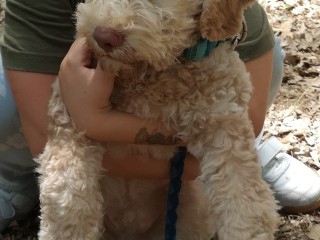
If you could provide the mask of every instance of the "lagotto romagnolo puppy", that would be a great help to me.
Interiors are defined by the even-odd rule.
[[[94,55],[100,62],[103,68],[116,74],[115,85],[111,100],[114,108],[134,114],[139,117],[160,120],[169,128],[177,132],[177,137],[187,143],[187,150],[200,160],[201,175],[198,181],[182,183],[178,213],[177,240],[210,240],[216,233],[220,240],[272,240],[277,222],[277,207],[272,192],[262,178],[254,143],[254,134],[248,116],[248,103],[251,92],[250,79],[244,64],[228,42],[222,43],[207,56],[197,62],[183,58],[183,52],[196,44],[200,36],[212,40],[225,40],[241,31],[243,10],[254,0],[88,0],[78,5],[76,14],[78,35],[84,36]],[[154,159],[169,159],[175,150],[174,146],[153,146],[109,144],[103,145],[86,138],[85,133],[77,130],[65,107],[60,95],[58,81],[53,84],[53,93],[49,106],[49,136],[44,152],[38,159],[41,208],[40,240],[66,239],[83,240],[164,240],[167,188],[161,181],[128,180],[111,177],[101,166],[102,156],[106,150],[110,156],[120,160],[135,152]]]

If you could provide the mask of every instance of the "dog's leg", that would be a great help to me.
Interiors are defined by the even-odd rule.
[[[270,240],[275,239],[273,235],[275,231],[278,219],[276,209],[276,202],[270,189],[261,176],[261,171],[253,142],[254,140],[252,129],[246,115],[242,113],[237,113],[233,116],[228,116],[214,121],[217,125],[204,133],[205,144],[203,146],[203,153],[201,157],[201,168],[205,191],[209,201],[210,211],[217,225],[219,240]],[[192,153],[192,148],[198,148],[193,150],[199,151],[199,145],[195,146],[188,146]]]
[[[71,120],[66,111],[59,94],[57,83],[54,87],[54,93],[51,99],[49,109],[49,131],[48,142],[43,153],[37,161],[39,162],[38,172],[40,173],[39,180],[40,188],[41,220],[39,236],[39,240],[60,240],[64,239],[77,240],[98,240],[103,232],[103,204],[103,200],[100,189],[99,182],[101,171],[101,161],[103,152],[103,148],[99,145],[95,145],[85,137],[83,133],[78,133],[72,125]]]
[[[180,199],[178,211],[177,234],[177,239],[180,240],[211,240],[211,239],[216,231],[213,219],[209,217],[208,210],[208,203],[207,199],[204,195],[203,188],[203,184],[199,181],[190,181],[183,182],[182,187],[180,194]]]

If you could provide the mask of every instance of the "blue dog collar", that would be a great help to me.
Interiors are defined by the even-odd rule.
[[[205,57],[209,55],[214,48],[218,47],[220,43],[229,42],[232,48],[235,49],[238,44],[244,41],[247,35],[247,26],[244,18],[243,17],[242,25],[242,29],[241,31],[238,35],[233,38],[228,39],[224,41],[210,41],[206,39],[202,38],[199,39],[195,45],[189,48],[184,50],[183,55],[184,58],[191,61],[198,61]]]
[[[207,56],[211,53],[212,49],[216,48],[219,45],[220,41],[210,41],[203,38],[200,38],[197,43],[193,46],[189,48],[184,50],[183,54],[184,58],[185,58],[192,61],[198,61]]]

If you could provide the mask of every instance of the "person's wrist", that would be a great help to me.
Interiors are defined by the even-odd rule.
[[[105,128],[102,126],[107,122],[110,117],[109,115],[114,113],[114,111],[111,103],[109,103],[104,106],[100,108],[93,110],[88,111],[87,113],[87,117],[81,121],[81,126],[80,126],[85,133],[87,137],[94,140],[101,141],[101,128]]]

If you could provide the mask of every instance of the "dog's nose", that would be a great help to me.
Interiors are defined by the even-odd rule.
[[[113,48],[121,46],[121,45],[123,42],[124,38],[122,34],[118,32],[111,28],[106,28],[96,27],[92,35],[95,40],[100,48],[102,48],[105,52],[109,52],[112,51]]]

